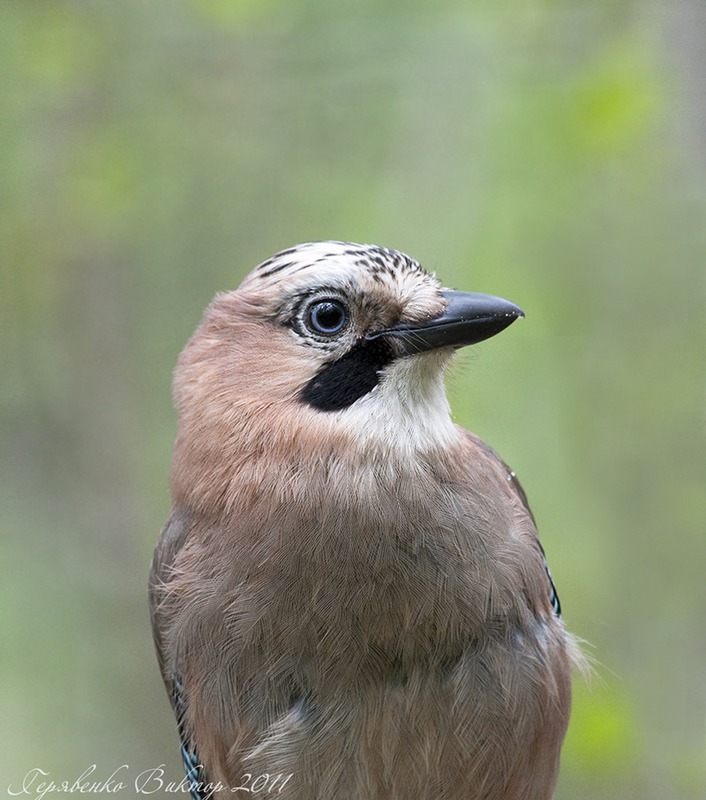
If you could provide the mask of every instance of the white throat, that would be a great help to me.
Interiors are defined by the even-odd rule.
[[[364,447],[376,445],[386,450],[400,452],[410,456],[449,446],[458,441],[459,435],[452,421],[444,381],[444,368],[450,359],[450,351],[438,351],[428,354],[398,359],[385,368],[381,381],[372,391],[340,414],[347,428]]]

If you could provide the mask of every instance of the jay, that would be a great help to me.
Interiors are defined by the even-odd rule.
[[[570,706],[570,672],[579,654],[561,619],[559,603],[526,497],[515,475],[487,444],[452,422],[443,377],[456,349],[494,336],[524,314],[516,305],[498,297],[448,290],[409,256],[383,247],[319,241],[286,249],[256,267],[235,291],[217,295],[178,360],[173,391],[179,418],[170,481],[173,506],[154,555],[150,583],[151,618],[162,674],[176,714],[189,786],[194,800],[258,793],[288,800],[547,800],[552,797]]]

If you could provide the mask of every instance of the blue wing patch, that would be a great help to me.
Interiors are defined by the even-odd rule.
[[[561,605],[549,567],[545,559],[544,564],[550,587],[550,602],[557,617],[561,617]]]

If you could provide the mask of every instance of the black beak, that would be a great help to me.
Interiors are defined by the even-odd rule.
[[[483,294],[454,291],[442,291],[441,295],[447,300],[447,306],[441,315],[425,322],[417,324],[403,324],[374,335],[371,339],[382,336],[395,338],[406,356],[434,349],[446,347],[456,348],[477,343],[495,335],[503,330],[519,317],[524,317],[523,311],[516,305],[502,298]]]

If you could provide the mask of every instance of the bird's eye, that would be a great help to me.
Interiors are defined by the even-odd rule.
[[[334,299],[327,299],[313,303],[309,308],[306,315],[306,323],[308,328],[315,333],[328,336],[337,334],[346,326],[349,317],[347,308],[341,301]]]

